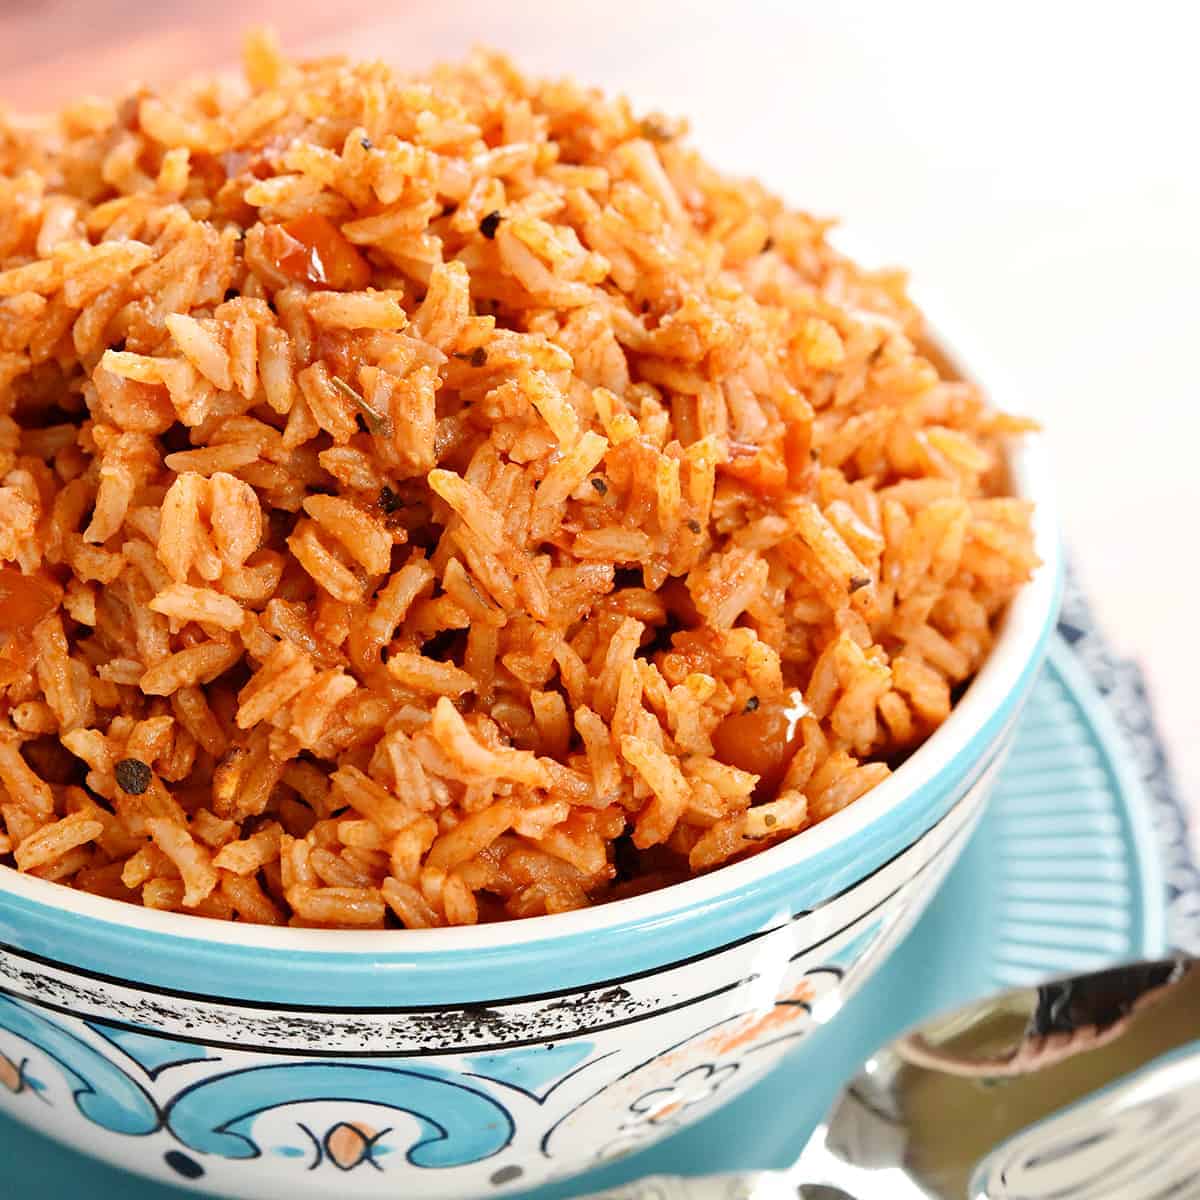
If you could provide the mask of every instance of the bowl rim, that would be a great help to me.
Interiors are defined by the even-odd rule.
[[[641,895],[569,912],[472,926],[416,930],[320,930],[243,924],[190,914],[148,909],[72,889],[0,865],[0,912],[7,897],[92,923],[235,950],[252,949],[279,953],[418,958],[448,953],[489,952],[649,924],[725,901],[864,833],[930,783],[981,733],[990,718],[1021,685],[1029,665],[1042,654],[1057,612],[1063,569],[1050,458],[1044,433],[1014,438],[1006,452],[1015,495],[1034,501],[1034,548],[1043,562],[1009,606],[989,656],[943,724],[889,776],[852,805],[815,826],[752,857]],[[963,378],[977,383],[988,380],[986,391],[1004,407],[1011,392],[984,354],[958,330],[951,331],[925,291],[909,290],[924,316],[928,339]]]

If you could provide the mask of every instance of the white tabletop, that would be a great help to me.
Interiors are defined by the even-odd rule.
[[[1012,2],[1002,5],[873,0],[850,4],[631,0],[587,4],[556,0],[464,0],[343,6],[308,0],[164,0],[150,7],[126,0],[0,6],[0,99],[27,104],[86,87],[115,87],[132,72],[153,79],[228,59],[237,27],[255,19],[270,19],[293,47],[341,49],[414,65],[461,53],[476,40],[506,48],[531,70],[575,74],[648,105],[690,115],[696,139],[714,162],[759,176],[798,205],[843,217],[849,233],[911,269],[918,287],[933,292],[1006,375],[1006,401],[1044,420],[1057,454],[1065,535],[1094,603],[1117,648],[1143,661],[1185,796],[1200,817],[1200,727],[1194,682],[1200,674],[1200,640],[1190,623],[1197,618],[1200,410],[1200,167],[1195,126],[1200,114],[1196,8],[1182,3],[1102,4]]]

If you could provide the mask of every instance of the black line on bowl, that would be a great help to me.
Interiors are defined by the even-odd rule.
[[[187,1038],[190,1042],[214,1049],[256,1051],[278,1056],[332,1059],[352,1058],[395,1059],[445,1056],[465,1052],[479,1054],[537,1044],[546,1040],[545,1031],[532,1036],[464,1047],[459,1043],[444,1047],[426,1047],[403,1051],[340,1050],[280,1047],[250,1042],[236,1042],[206,1038],[193,1034]],[[757,972],[697,996],[622,1019],[582,1027],[576,1031],[554,1036],[557,1042],[606,1031],[623,1028],[652,1018],[682,1010],[737,989],[759,979]],[[938,860],[935,856],[895,889],[882,898],[874,905],[819,941],[794,954],[789,962],[826,944],[869,918]],[[92,1016],[87,1020],[165,1040],[177,1040],[177,1035],[132,1022]],[[75,1008],[18,993],[0,984],[0,994],[13,996],[37,1007],[66,1016],[80,1016]]]
[[[472,1054],[482,1054],[540,1044],[547,1040],[544,1032],[532,1036],[464,1047],[460,1044],[406,1051],[336,1050],[269,1046],[204,1038],[194,1034],[188,1035],[188,1041],[211,1048],[229,1050],[257,1051],[280,1057],[332,1059],[399,1059],[437,1057],[460,1054],[467,1050]],[[650,1010],[636,1016],[602,1024],[585,1026],[574,1032],[555,1035],[556,1043],[609,1030],[622,1028],[656,1016],[667,1015],[717,997],[757,979],[758,975],[754,974],[672,1005]],[[39,1008],[61,1015],[75,1017],[80,1015],[69,1006],[22,995],[0,985],[0,995],[8,995]],[[163,1040],[178,1040],[178,1035],[152,1029],[143,1025],[116,1019],[104,1019],[107,1025]]]

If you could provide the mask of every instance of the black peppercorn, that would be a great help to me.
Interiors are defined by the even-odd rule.
[[[151,768],[145,762],[132,758],[127,758],[119,761],[115,766],[114,773],[117,783],[125,793],[132,795],[141,795],[145,793],[149,786],[152,776]]]

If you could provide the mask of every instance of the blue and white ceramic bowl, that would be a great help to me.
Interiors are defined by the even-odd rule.
[[[654,1141],[719,1105],[769,1069],[818,1022],[830,1021],[918,917],[972,831],[1046,647],[1058,599],[1059,563],[1046,466],[1036,441],[1013,456],[1018,492],[1037,501],[1038,550],[1046,563],[1009,611],[993,654],[943,727],[881,786],[825,823],[752,859],[659,892],[584,911],[484,927],[390,933],[258,928],[134,908],[0,869],[0,1109],[77,1148],[144,1174],[232,1197],[475,1197],[526,1189]]]

